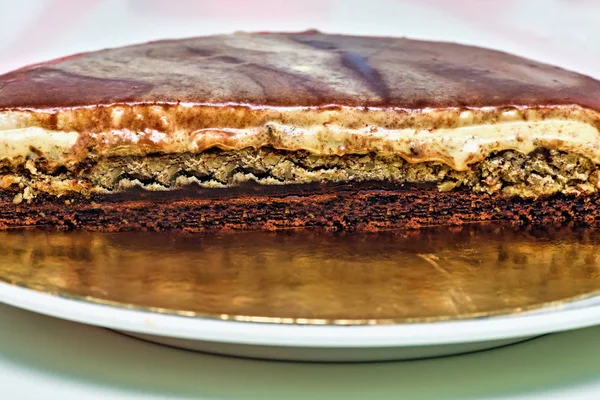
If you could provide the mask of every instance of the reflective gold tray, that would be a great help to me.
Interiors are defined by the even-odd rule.
[[[467,318],[520,312],[600,294],[600,230],[570,228],[534,230],[487,224],[368,234],[349,233],[339,234],[307,230],[297,231],[240,233],[213,235],[192,235],[136,232],[122,233],[61,232],[34,230],[0,232],[0,279],[8,283],[58,295],[118,306],[184,315],[248,321],[286,323],[341,324],[391,323]]]

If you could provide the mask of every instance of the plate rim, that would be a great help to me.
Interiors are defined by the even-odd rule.
[[[533,336],[588,327],[600,324],[600,304],[580,308],[552,309],[543,312],[537,312],[462,320],[381,325],[344,326],[336,325],[292,325],[222,320],[164,314],[118,307],[62,297],[0,282],[0,301],[11,306],[62,319],[106,328],[174,338],[249,345],[340,348],[389,347],[440,345],[498,340]]]

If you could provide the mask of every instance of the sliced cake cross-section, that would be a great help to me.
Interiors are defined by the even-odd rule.
[[[589,77],[496,51],[456,44],[391,38],[332,35],[312,31],[300,33],[242,33],[157,42],[81,54],[28,67],[0,76],[0,227],[32,225],[99,230],[172,229],[191,231],[243,229],[271,229],[312,226],[332,229],[375,230],[495,220],[537,224],[575,223],[600,226],[600,82]]]

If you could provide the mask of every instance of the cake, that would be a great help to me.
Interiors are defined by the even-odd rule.
[[[30,66],[0,76],[0,227],[41,226],[64,229],[213,231],[218,230],[268,230],[299,227],[321,227],[333,230],[379,230],[498,220],[521,224],[581,224],[600,227],[600,81],[582,75],[501,52],[457,44],[396,38],[332,35],[311,31],[296,33],[240,33],[154,42],[75,55]]]

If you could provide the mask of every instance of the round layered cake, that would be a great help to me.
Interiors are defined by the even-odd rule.
[[[321,227],[334,230],[377,230],[497,220],[531,224],[570,223],[600,226],[600,82],[585,76],[501,52],[456,44],[393,38],[332,35],[311,31],[299,33],[241,33],[155,42],[76,55],[28,67],[0,76],[0,226],[4,228],[29,225],[100,230],[174,230],[195,231]]]

